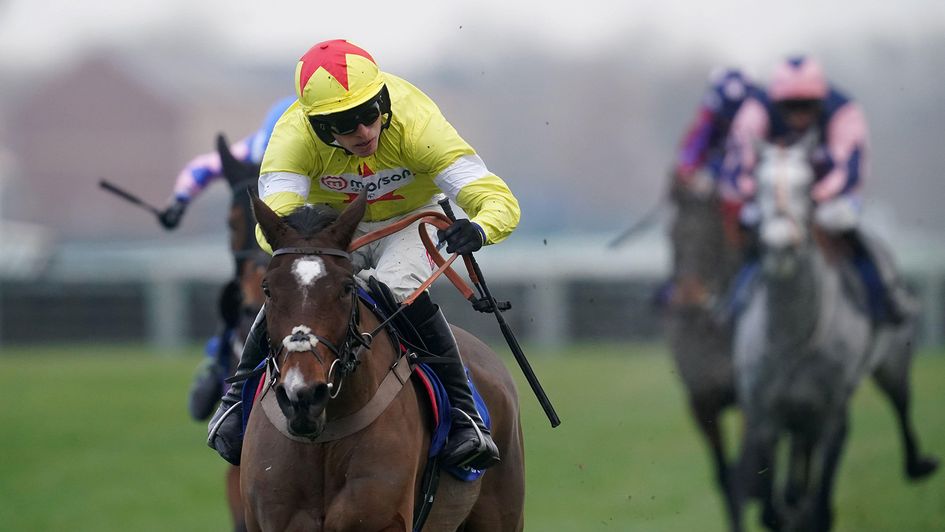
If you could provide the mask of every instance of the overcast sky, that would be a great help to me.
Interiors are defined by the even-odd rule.
[[[295,61],[310,45],[325,38],[346,37],[371,51],[387,70],[418,67],[445,50],[468,50],[484,44],[501,47],[524,41],[565,54],[604,53],[649,53],[647,50],[610,50],[607,45],[628,34],[643,33],[658,41],[653,46],[681,56],[707,50],[751,70],[777,56],[797,51],[816,52],[817,42],[837,42],[869,35],[916,42],[931,32],[945,30],[945,0],[798,0],[774,2],[763,0],[582,0],[578,2],[535,0],[387,0],[383,1],[233,0],[0,0],[0,65],[30,65],[39,68],[67,61],[90,46],[113,47],[141,41],[143,35],[157,41],[196,40],[216,49],[232,51],[232,60]]]

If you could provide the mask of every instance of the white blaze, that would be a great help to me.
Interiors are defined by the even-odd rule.
[[[303,389],[306,385],[305,379],[301,371],[296,367],[292,367],[287,372],[283,380],[283,385],[287,395],[290,400],[297,400],[299,390]]]
[[[318,279],[324,276],[326,272],[325,266],[323,260],[319,257],[303,257],[296,260],[292,268],[293,273],[300,284],[304,287],[312,284]]]

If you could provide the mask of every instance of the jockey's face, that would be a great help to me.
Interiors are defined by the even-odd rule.
[[[790,129],[794,131],[802,131],[806,130],[815,124],[820,117],[821,109],[821,100],[786,100],[777,103],[777,108],[782,117]]]
[[[344,148],[356,156],[361,157],[366,157],[371,155],[377,150],[379,139],[382,129],[382,121],[380,116],[372,123],[368,125],[359,124],[353,132],[342,135],[337,133],[333,133],[335,140]]]

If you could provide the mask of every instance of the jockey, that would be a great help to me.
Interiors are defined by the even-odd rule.
[[[207,358],[198,368],[191,385],[189,405],[191,416],[197,420],[205,420],[211,413],[222,392],[223,379],[228,372],[230,348],[235,326],[227,325],[220,334],[210,339],[206,347]],[[222,164],[217,150],[197,156],[189,162],[177,177],[172,197],[157,219],[166,230],[176,229],[189,203],[205,190],[210,183],[222,176]],[[235,157],[244,162],[255,165],[260,163],[275,124],[284,111],[295,101],[295,95],[281,99],[270,107],[260,128],[250,136],[232,144],[230,148]],[[231,304],[239,296],[229,282],[223,289]]]
[[[696,112],[680,142],[671,174],[671,186],[674,191],[683,190],[702,198],[708,198],[711,194],[718,193],[721,200],[720,210],[725,227],[733,242],[738,242],[737,220],[741,199],[733,192],[726,190],[720,177],[732,121],[737,112],[747,98],[760,92],[738,68],[718,68],[710,73],[707,84]],[[652,300],[657,307],[664,307],[669,301],[674,288],[674,275],[659,286]]]
[[[488,170],[473,148],[464,141],[427,96],[405,80],[379,70],[371,54],[343,39],[317,43],[300,58],[296,70],[297,101],[278,121],[262,164],[258,193],[265,203],[283,217],[304,204],[324,204],[341,209],[367,187],[369,205],[356,234],[364,234],[388,225],[418,211],[441,210],[437,203],[444,193],[471,216],[436,233],[448,253],[470,253],[505,239],[519,223],[519,204],[503,180]],[[499,462],[498,450],[476,408],[455,339],[441,309],[425,293],[404,310],[432,355],[448,358],[451,363],[435,364],[453,407],[453,424],[443,456],[443,463],[482,469]],[[367,270],[389,287],[396,299],[403,300],[430,276],[434,268],[415,227],[418,223],[352,253],[356,269]],[[240,384],[231,387],[210,423],[211,435],[217,429],[210,443],[227,461],[237,464],[241,450]],[[265,306],[247,339],[236,373],[238,377],[252,371],[265,357]],[[271,249],[257,226],[258,243],[266,250]]]
[[[222,175],[222,167],[218,152],[214,151],[195,156],[181,171],[177,176],[172,196],[159,216],[160,223],[167,230],[176,229],[189,203],[203,192],[209,184]],[[239,161],[256,165],[260,164],[275,123],[283,113],[295,100],[295,96],[290,96],[279,100],[269,109],[260,128],[251,135],[231,145],[230,150]]]
[[[710,75],[708,84],[696,113],[680,143],[673,172],[675,182],[691,188],[699,187],[696,177],[697,171],[704,168],[714,180],[718,181],[724,157],[727,140],[732,121],[742,104],[748,97],[757,95],[759,91],[740,70],[732,68],[715,70]]]
[[[861,107],[827,82],[822,66],[814,59],[802,56],[787,59],[776,67],[766,94],[748,99],[735,117],[731,135],[733,149],[725,164],[724,180],[748,202],[754,196],[755,184],[752,174],[756,161],[755,141],[759,139],[792,145],[812,129],[818,134],[819,146],[811,156],[816,176],[811,195],[816,207],[814,219],[818,226],[830,234],[840,236],[852,244],[855,255],[854,259],[871,293],[874,315],[896,324],[915,311],[916,304],[902,283],[891,260],[873,238],[867,238],[859,228],[862,203],[859,190],[867,170],[868,140],[867,122]],[[742,223],[749,227],[757,224],[757,212],[753,204],[747,202],[741,213]]]

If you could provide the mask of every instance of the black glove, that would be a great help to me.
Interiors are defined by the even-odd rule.
[[[447,242],[446,252],[450,253],[455,253],[466,254],[479,250],[485,242],[485,236],[484,232],[480,226],[471,222],[467,219],[458,219],[445,229],[437,230],[437,236],[440,242]]]
[[[158,215],[159,221],[164,228],[168,230],[174,229],[179,223],[186,209],[187,202],[177,199]]]

